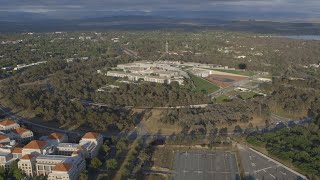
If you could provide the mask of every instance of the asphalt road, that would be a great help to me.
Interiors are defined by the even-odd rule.
[[[237,145],[240,152],[241,163],[244,169],[244,172],[247,180],[300,180],[307,179],[306,177],[274,160],[256,151],[241,145]]]
[[[235,154],[229,152],[219,151],[193,151],[189,152],[177,152],[174,167],[174,174],[172,178],[175,180],[236,180],[240,179],[240,177]]]

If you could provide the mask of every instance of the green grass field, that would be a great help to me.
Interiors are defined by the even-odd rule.
[[[219,69],[211,69],[213,70],[221,72],[231,73],[234,74],[246,76],[252,76],[256,74],[252,71],[248,71],[234,70]]]
[[[191,78],[191,79],[196,87],[195,91],[204,91],[208,93],[212,93],[220,89],[219,87],[201,78],[191,74],[189,74]]]

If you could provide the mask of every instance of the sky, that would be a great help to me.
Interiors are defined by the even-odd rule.
[[[291,13],[300,14],[302,18],[312,19],[316,20],[320,19],[320,0],[0,0],[0,13],[2,14],[35,13],[43,15],[47,17],[65,18],[69,18],[78,16],[85,17],[85,16],[89,17],[95,14],[103,15],[112,12],[121,12],[130,14],[130,12],[142,12],[147,14],[151,14],[157,12],[165,11],[176,12],[209,12],[220,11],[233,12],[254,13],[258,12],[267,14],[278,13]],[[292,18],[300,18],[296,16]]]

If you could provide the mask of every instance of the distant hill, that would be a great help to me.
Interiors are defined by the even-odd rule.
[[[175,30],[190,31],[208,29],[222,30],[241,31],[260,33],[291,34],[308,34],[316,35],[320,34],[320,24],[314,23],[282,22],[258,21],[253,19],[247,20],[227,20],[227,18],[219,18],[215,16],[210,16],[203,18],[199,15],[199,17],[169,17],[141,15],[131,15],[113,16],[88,18],[67,20],[51,19],[45,17],[41,18],[34,14],[29,14],[20,20],[14,20],[14,16],[7,19],[0,19],[0,32],[42,32],[65,31],[98,31],[121,30]]]

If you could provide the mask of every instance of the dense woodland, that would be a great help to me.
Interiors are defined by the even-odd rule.
[[[249,124],[254,118],[258,117],[267,120],[270,114],[269,107],[261,101],[257,100],[247,101],[245,104],[242,100],[234,99],[232,101],[220,104],[215,104],[211,106],[206,108],[196,109],[186,109],[168,110],[162,113],[162,118],[159,120],[164,123],[174,124],[178,124],[185,129],[195,131],[204,132],[202,133],[208,132],[210,133],[215,130],[216,127],[226,126],[230,126],[237,123],[245,123]]]
[[[165,41],[169,42],[170,51],[177,54],[162,57],[171,60],[178,60],[227,65],[235,68],[240,64],[245,64],[247,69],[269,71],[275,75],[279,75],[283,78],[274,78],[272,85],[267,85],[261,89],[270,93],[270,97],[244,101],[236,100],[201,110],[171,110],[163,112],[162,123],[178,124],[183,127],[198,126],[203,126],[207,129],[218,124],[231,125],[237,122],[249,122],[256,116],[266,119],[271,111],[283,115],[291,115],[297,117],[308,116],[311,106],[316,103],[319,92],[319,86],[318,71],[310,69],[301,69],[301,65],[318,62],[317,58],[320,52],[318,41],[300,41],[274,38],[246,33],[241,33],[212,31],[212,32],[181,33],[143,32],[74,33],[59,33],[0,35],[0,41],[8,42],[0,45],[0,63],[2,67],[41,61],[49,61],[45,64],[13,72],[2,70],[2,77],[9,77],[2,81],[0,91],[3,99],[12,107],[26,109],[45,121],[53,120],[62,124],[84,124],[88,122],[89,127],[101,130],[106,130],[110,127],[117,127],[118,131],[132,126],[135,122],[129,111],[121,111],[110,106],[138,106],[142,107],[173,106],[209,103],[210,99],[202,92],[196,92],[192,89],[191,82],[187,80],[185,86],[179,86],[175,83],[168,85],[149,83],[132,84],[118,83],[116,78],[111,78],[98,74],[97,70],[103,68],[108,69],[119,64],[141,59],[158,60],[164,50]],[[78,102],[74,99],[97,102],[111,105],[107,108],[92,108]],[[106,84],[118,84],[120,88],[102,92],[95,91]],[[137,52],[139,57],[131,57],[122,50],[127,48]],[[290,80],[290,77],[303,77],[303,80]],[[246,55],[244,59],[234,58],[240,55]],[[67,58],[74,58],[74,62],[66,62]],[[119,38],[119,42],[113,42],[112,38]],[[82,56],[90,58],[87,60],[80,60]],[[283,72],[284,67],[289,70]]]
[[[248,137],[247,136],[247,141],[252,144],[260,146],[265,146],[269,153],[281,159],[291,162],[303,172],[310,177],[320,176],[320,135],[319,126],[315,125],[311,125],[307,127],[297,127],[289,129],[283,129],[279,131],[270,133],[262,134],[254,134]]]

